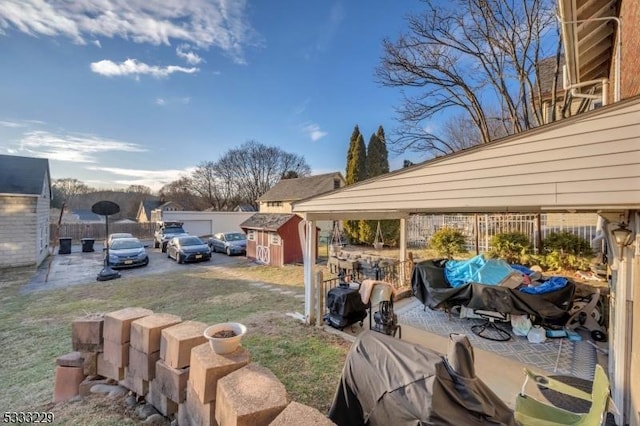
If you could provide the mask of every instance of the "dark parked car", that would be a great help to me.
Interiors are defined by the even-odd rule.
[[[183,236],[172,238],[168,243],[166,248],[167,256],[174,259],[179,263],[187,262],[206,261],[211,260],[211,252],[208,245],[204,243],[201,239],[195,236]]]
[[[113,268],[119,268],[139,266],[146,266],[149,262],[149,258],[143,244],[136,238],[119,238],[111,241],[109,248],[109,253],[108,264]]]
[[[212,252],[223,252],[230,256],[234,254],[246,254],[246,243],[247,241],[245,233],[235,232],[229,232],[225,233],[220,233],[216,234],[208,240],[208,244]]]

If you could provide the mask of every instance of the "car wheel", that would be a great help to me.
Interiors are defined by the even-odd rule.
[[[183,262],[183,260],[180,254],[181,253],[176,253],[176,260],[178,264],[182,264]]]
[[[149,264],[149,258],[147,257],[143,263],[142,266],[145,267]]]
[[[231,256],[231,250],[229,246],[228,248],[227,246],[226,251],[227,256]]]
[[[160,244],[159,242],[154,240],[154,248],[160,248]]]

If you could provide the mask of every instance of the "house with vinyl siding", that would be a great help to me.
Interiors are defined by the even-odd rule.
[[[49,223],[51,195],[51,185],[48,159],[4,155],[0,155],[0,269],[22,266],[39,266],[49,254]]]

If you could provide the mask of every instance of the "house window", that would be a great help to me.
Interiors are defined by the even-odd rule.
[[[281,244],[281,240],[280,236],[276,233],[273,232],[269,234],[270,236],[270,245],[279,245]]]
[[[282,201],[268,201],[267,204],[268,207],[281,207],[282,205]]]
[[[255,236],[256,231],[254,230],[248,230],[247,237],[248,240],[251,241],[255,241],[256,239],[256,234]]]
[[[339,189],[340,187],[340,180],[338,179],[334,179],[334,183],[333,188],[335,189]]]

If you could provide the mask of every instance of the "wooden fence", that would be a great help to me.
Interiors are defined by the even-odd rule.
[[[52,240],[52,244],[58,244],[57,238],[72,238],[73,242],[79,242],[84,238],[92,238],[96,240],[102,240],[106,239],[105,230],[105,223],[61,223],[59,233],[57,230],[58,224],[50,224],[50,235]],[[109,233],[114,233],[123,232],[130,233],[134,236],[142,240],[148,240],[153,239],[155,228],[155,223],[152,222],[148,223],[109,223]]]

